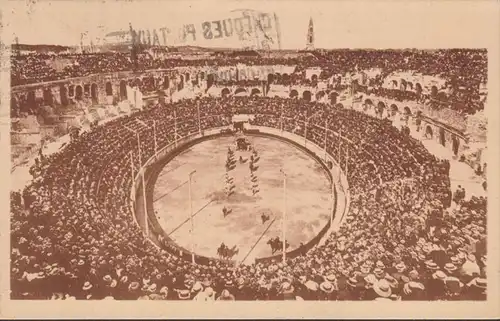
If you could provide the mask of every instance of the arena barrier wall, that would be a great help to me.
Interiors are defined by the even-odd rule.
[[[156,156],[151,157],[145,164],[137,174],[131,191],[133,196],[130,197],[136,200],[131,202],[132,208],[136,222],[143,231],[146,231],[146,218],[148,223],[148,239],[154,243],[158,247],[187,261],[192,259],[193,253],[189,250],[175,243],[162,228],[154,214],[152,190],[159,174],[165,165],[180,153],[186,149],[203,141],[223,136],[230,135],[221,131],[224,127],[219,127],[183,137],[161,149]],[[223,261],[217,258],[211,258],[194,253],[194,259],[197,264],[209,265],[212,262]],[[146,196],[146,208],[144,208],[142,189],[142,180],[141,176],[143,171],[145,176]],[[224,263],[234,264],[236,261],[229,261],[225,260]]]
[[[182,137],[175,142],[163,147],[157,154],[146,161],[135,177],[131,190],[131,207],[136,224],[144,231],[148,231],[148,239],[157,246],[185,260],[189,261],[192,257],[192,252],[176,244],[166,233],[160,225],[154,213],[152,193],[156,179],[166,163],[186,149],[205,140],[212,139],[230,134],[222,132],[225,126]],[[334,190],[334,206],[331,214],[334,218],[333,223],[330,219],[323,229],[311,240],[303,246],[286,253],[288,258],[292,258],[302,255],[318,244],[329,232],[338,228],[346,212],[349,199],[348,194],[347,180],[341,171],[337,169],[338,177]],[[310,154],[321,164],[328,174],[331,181],[335,183],[334,175],[328,168],[325,161],[331,160],[333,164],[338,164],[333,157],[327,154],[324,161],[316,152],[325,151],[312,142],[305,140],[302,136],[278,130],[274,128],[259,126],[252,126],[252,128],[257,129],[260,133],[252,133],[253,136],[257,135],[271,137],[290,143]],[[222,260],[203,256],[194,253],[195,263],[207,265]],[[280,258],[282,254],[269,257],[256,259],[256,263],[272,261]],[[146,190],[146,208],[144,204],[142,190],[142,176],[143,171]],[[344,202],[338,202],[339,192],[337,188],[337,183],[342,185],[340,193],[344,194]],[[226,260],[222,262],[235,264],[236,262]],[[146,228],[146,218],[148,223],[148,228]],[[339,208],[340,203],[344,205]]]

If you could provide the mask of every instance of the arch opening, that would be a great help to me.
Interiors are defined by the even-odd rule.
[[[444,128],[439,128],[439,142],[442,146],[446,146],[445,132]]]
[[[240,88],[242,87],[238,88],[237,88],[234,93],[236,95],[241,95],[247,93],[247,90],[244,88]]]
[[[67,87],[63,85],[60,85],[59,91],[60,93],[60,97],[61,105],[63,106],[67,106],[69,102],[68,100],[68,96]]]
[[[163,89],[169,89],[170,87],[170,80],[168,76],[165,76],[163,80]]]
[[[79,101],[81,101],[83,98],[83,89],[81,85],[77,85],[75,89],[75,99]]]
[[[275,79],[275,75],[271,73],[269,74],[268,74],[267,78],[268,84],[273,84],[273,83]]]
[[[431,126],[429,125],[427,125],[426,128],[426,132],[425,132],[427,137],[432,139],[433,137],[433,131]]]
[[[112,96],[113,94],[113,90],[111,82],[106,82],[105,89],[106,95],[108,96]]]
[[[121,80],[120,83],[120,96],[121,100],[127,99],[127,84],[125,80]]]
[[[457,156],[458,154],[460,142],[457,136],[455,135],[453,135],[452,138],[452,150],[454,155]]]
[[[98,88],[97,84],[93,83],[90,88],[92,101],[95,103],[98,103]]]
[[[43,98],[44,104],[49,106],[53,106],[53,96],[52,92],[50,88],[47,88],[43,90]]]
[[[251,96],[258,96],[262,93],[261,92],[259,89],[255,88],[253,88],[251,92]]]
[[[304,100],[310,102],[312,98],[312,95],[310,91],[307,90],[303,92],[302,97]]]

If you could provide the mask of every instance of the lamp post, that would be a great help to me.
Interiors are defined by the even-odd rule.
[[[174,132],[175,146],[177,149],[177,120],[176,109],[174,109]]]
[[[157,156],[158,152],[157,138],[156,129],[156,120],[153,120],[153,127],[154,139],[155,153],[155,157]]]
[[[348,177],[348,169],[349,153],[349,144],[347,144],[346,151],[346,157],[345,172],[346,177]]]
[[[144,213],[145,225],[145,233],[148,238],[149,236],[149,232],[148,215],[146,198],[146,194],[145,175],[145,169],[142,170],[141,178],[142,182],[143,200]]]
[[[326,163],[327,160],[327,137],[328,127],[328,123],[326,119],[325,120],[325,128],[324,145],[324,159]]]
[[[193,213],[192,198],[192,175],[197,172],[194,170],[189,173],[188,187],[189,185],[189,203],[190,209],[189,213],[190,217],[190,224],[191,226],[190,231],[191,245],[191,249],[192,263],[195,264],[194,243],[193,233],[194,231]]]
[[[333,177],[332,175],[331,188],[331,205],[330,222],[330,230],[333,226],[333,224],[334,214],[333,216],[334,210],[334,182]]]
[[[131,150],[129,153],[130,154],[131,168],[131,172],[132,182],[133,182],[135,177],[134,176],[134,167],[133,154]]]
[[[283,245],[282,252],[282,258],[283,264],[286,264],[286,217],[287,201],[286,203],[287,195],[287,188],[286,183],[287,179],[287,175],[283,169],[279,170],[283,176],[283,204],[282,225],[282,236],[283,240],[282,241]]]
[[[200,110],[199,101],[196,102],[197,108],[198,124],[198,128],[200,136],[202,131],[201,128],[201,123]]]
[[[283,112],[284,104],[282,104],[281,107],[280,124],[280,128],[281,134],[283,134],[284,126],[284,117]]]
[[[142,166],[142,154],[140,141],[140,137],[138,131],[133,130],[127,127],[128,126],[122,126],[126,129],[135,134],[136,134],[136,136],[138,144],[139,157],[140,167]]]

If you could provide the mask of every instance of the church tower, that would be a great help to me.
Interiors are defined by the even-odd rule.
[[[314,33],[313,22],[312,18],[310,18],[309,23],[307,37],[307,41],[306,50],[314,50]]]

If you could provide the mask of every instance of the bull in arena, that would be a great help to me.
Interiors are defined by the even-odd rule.
[[[223,214],[223,216],[224,218],[230,214],[231,214],[232,210],[233,209],[228,209],[224,206],[222,210]]]
[[[268,214],[264,214],[264,212],[261,216],[262,224],[265,224],[269,219],[270,221],[270,215]]]

